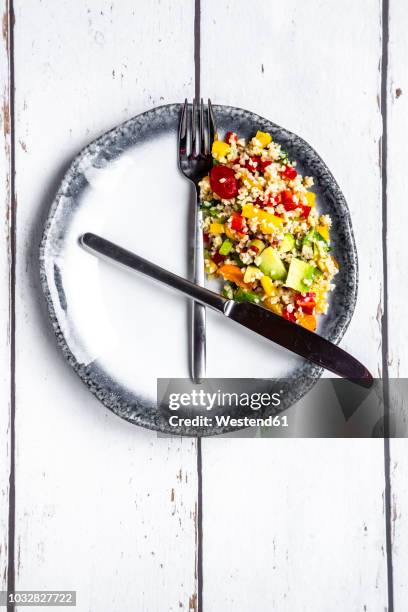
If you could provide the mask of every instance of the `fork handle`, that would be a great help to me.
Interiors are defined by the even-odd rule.
[[[191,311],[191,349],[190,353],[191,359],[191,375],[194,382],[197,383],[201,382],[206,376],[206,313],[205,308],[202,304],[193,301]],[[194,251],[193,274],[193,281],[200,286],[204,286],[205,282],[204,265],[204,250],[202,228],[202,213],[199,206],[199,196],[197,192],[197,199],[195,208],[194,231]]]

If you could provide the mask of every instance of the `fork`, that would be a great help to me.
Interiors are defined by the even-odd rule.
[[[207,116],[207,123],[205,119],[203,100],[200,101],[199,107],[194,99],[190,113],[189,105],[186,98],[181,114],[178,139],[179,157],[179,167],[184,176],[194,184],[196,192],[196,200],[194,220],[194,239],[193,280],[196,284],[204,286],[204,252],[202,230],[202,214],[200,210],[200,194],[199,183],[209,172],[212,166],[211,148],[216,132],[214,116],[211,101],[208,99]],[[193,301],[191,312],[191,343],[190,362],[191,376],[194,383],[199,383],[205,377],[206,365],[206,320],[205,307],[197,302]]]

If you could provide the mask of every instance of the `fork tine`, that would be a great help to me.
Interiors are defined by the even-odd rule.
[[[211,101],[212,100],[208,99],[208,113],[209,135],[209,141],[208,145],[210,149],[214,140],[217,137],[215,119]]]
[[[188,106],[187,99],[186,97],[180,120],[179,131],[179,155],[180,159],[187,156],[187,132],[188,110]]]
[[[196,154],[196,144],[197,126],[196,122],[197,108],[196,100],[194,99],[193,98],[192,111],[192,119],[191,123],[192,131],[191,152],[192,156]]]
[[[200,106],[199,126],[200,136],[200,152],[203,156],[208,154],[208,150],[206,144],[205,134],[204,119],[204,109],[203,100],[201,97]]]

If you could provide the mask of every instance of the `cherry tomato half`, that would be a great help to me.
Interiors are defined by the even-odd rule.
[[[211,188],[217,195],[223,199],[233,199],[238,193],[238,183],[235,177],[234,171],[230,168],[222,165],[217,165],[212,168],[209,175]]]

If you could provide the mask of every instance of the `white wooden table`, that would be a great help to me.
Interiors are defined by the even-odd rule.
[[[308,2],[264,0],[184,0],[108,0],[0,0],[4,28],[0,51],[0,93],[2,100],[0,163],[0,204],[3,220],[0,238],[1,411],[0,416],[0,571],[1,589],[76,589],[79,611],[271,611],[285,612],[406,611],[408,592],[408,515],[407,444],[405,440],[343,439],[169,439],[127,424],[103,408],[75,376],[57,350],[39,289],[37,250],[42,224],[58,183],[70,160],[84,145],[109,128],[152,106],[194,97],[194,91],[219,103],[246,107],[300,134],[320,152],[342,187],[351,209],[359,254],[360,285],[357,309],[342,344],[378,375],[408,376],[406,301],[408,279],[405,231],[408,215],[405,152],[408,133],[408,4],[402,0],[312,0]]]

